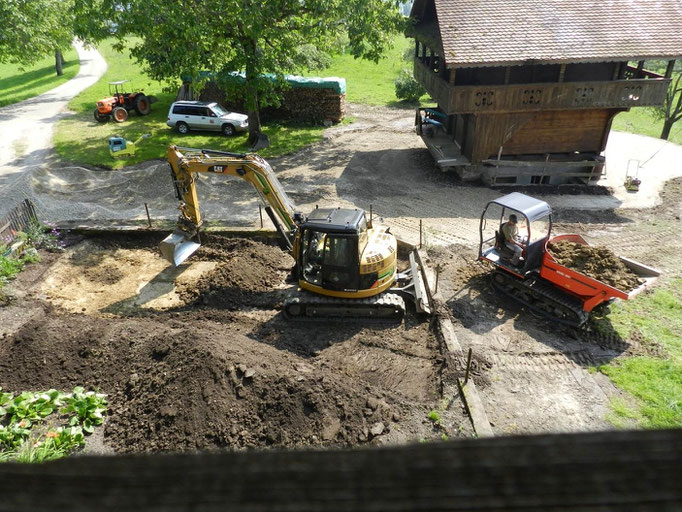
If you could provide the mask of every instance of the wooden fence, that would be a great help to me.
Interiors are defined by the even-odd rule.
[[[38,221],[34,205],[29,199],[24,199],[21,203],[10,211],[4,218],[0,219],[0,246],[5,245],[10,245],[20,231],[24,231],[29,227],[32,222]]]
[[[40,465],[10,463],[0,464],[0,510],[43,512],[217,511],[260,512],[272,511],[311,512],[342,511],[589,511],[631,510],[636,512],[682,510],[682,430],[660,431],[617,431],[593,433],[486,438],[368,449],[313,451],[271,451],[166,455],[74,457]]]

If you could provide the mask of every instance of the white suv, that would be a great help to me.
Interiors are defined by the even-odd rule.
[[[178,101],[171,104],[167,119],[167,125],[176,129],[180,134],[185,134],[192,130],[202,130],[219,131],[228,136],[233,135],[237,132],[248,130],[248,116],[226,110],[215,102],[183,101]]]

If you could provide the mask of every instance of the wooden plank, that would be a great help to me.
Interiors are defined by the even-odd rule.
[[[542,160],[534,161],[512,160],[505,160],[487,159],[482,161],[483,164],[499,167],[545,167],[549,168],[556,167],[594,167],[603,164],[604,162],[594,160],[576,161],[568,161],[564,162],[558,161],[546,161]]]
[[[456,356],[463,356],[463,351],[454,330],[451,320],[447,317],[439,315],[438,319],[439,325],[439,330],[443,338],[445,345],[450,353]]]
[[[393,447],[335,450],[252,451],[237,453],[195,453],[164,455],[81,456],[40,464],[0,464],[1,510],[41,512],[111,512],[134,511],[158,512],[231,510],[245,512],[287,511],[291,512],[366,511],[455,511],[593,512],[609,510],[631,510],[639,512],[679,510],[682,499],[679,472],[682,461],[682,430],[618,431],[488,438]]]
[[[458,379],[459,388],[464,398],[465,403],[475,431],[479,438],[488,437],[493,437],[494,434],[481,400],[473,380],[469,380],[466,384],[462,378]]]
[[[461,377],[458,381],[458,385],[465,404],[467,408],[474,429],[478,437],[490,437],[494,435],[486,414],[484,406],[474,382],[470,379],[465,385]],[[454,358],[464,359],[464,353],[458,340],[450,318],[441,314],[438,318],[439,331],[443,339],[445,345],[450,355]]]

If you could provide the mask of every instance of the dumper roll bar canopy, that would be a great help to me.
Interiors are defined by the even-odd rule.
[[[486,215],[487,211],[491,205],[497,205],[502,207],[499,224],[494,228],[499,231],[499,227],[506,221],[507,210],[521,215],[526,219],[527,235],[527,252],[531,253],[531,245],[535,246],[540,241],[536,241],[531,244],[531,223],[543,219],[548,218],[549,225],[547,235],[549,237],[552,227],[552,211],[550,205],[544,201],[542,201],[518,192],[514,192],[491,201],[486,206],[481,215],[479,232],[480,236],[479,257],[483,256],[483,248],[486,243],[494,242],[495,238],[494,236],[485,240],[483,239],[486,226]],[[525,258],[529,263],[532,259],[534,264],[536,257],[530,258]]]

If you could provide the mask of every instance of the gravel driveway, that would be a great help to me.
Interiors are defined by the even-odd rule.
[[[80,59],[80,71],[74,78],[50,91],[15,104],[0,108],[0,215],[4,214],[24,197],[6,196],[16,181],[25,173],[34,169],[44,163],[52,147],[51,143],[54,123],[66,114],[65,109],[68,102],[79,93],[96,82],[103,74],[107,67],[106,62],[95,48],[85,49],[81,43],[76,42],[75,46]]]

